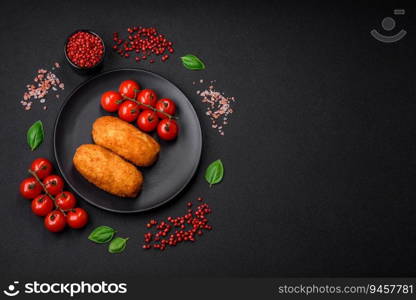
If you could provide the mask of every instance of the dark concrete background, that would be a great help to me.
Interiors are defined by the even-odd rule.
[[[415,74],[415,24],[411,3],[338,2],[238,1],[119,1],[12,1],[0,3],[0,68],[2,107],[1,126],[1,224],[0,263],[4,282],[17,279],[57,280],[118,279],[145,277],[231,277],[310,276],[415,276],[416,235]],[[18,195],[18,187],[30,162],[41,155],[53,159],[52,131],[57,112],[66,95],[88,77],[75,74],[63,60],[63,43],[66,35],[78,28],[89,28],[103,35],[109,46],[114,31],[123,31],[131,25],[154,25],[174,42],[176,53],[167,63],[139,64],[122,58],[109,51],[103,71],[121,67],[140,67],[161,74],[175,83],[189,96],[200,118],[204,137],[204,147],[200,168],[194,180],[180,198],[148,213],[123,215],[102,211],[80,200],[91,216],[91,221],[85,230],[51,234],[43,229],[41,220],[31,213],[29,203]],[[203,196],[214,211],[209,220],[215,228],[192,245],[182,245],[164,252],[145,252],[140,247],[147,219],[183,214],[186,202]],[[217,80],[216,88],[238,99],[224,138],[212,129],[192,82],[200,79]],[[36,102],[28,113],[19,104],[22,93],[39,67],[49,68],[57,60],[64,66],[57,73],[66,86],[59,101],[49,98],[47,112]],[[93,227],[103,224],[116,228],[121,236],[130,236],[126,252],[110,256],[105,246],[95,245],[86,239]],[[380,27],[382,17],[391,16],[394,8],[407,8],[406,16],[396,17],[397,29],[405,28],[409,34],[397,44],[383,44],[370,37],[369,30]],[[26,146],[26,129],[39,118],[44,122],[46,137],[41,147],[33,153]],[[203,178],[203,172],[209,163],[218,158],[224,162],[226,173],[223,183],[210,189]],[[206,62],[207,70],[192,73],[182,67],[178,57],[187,53],[197,54]]]

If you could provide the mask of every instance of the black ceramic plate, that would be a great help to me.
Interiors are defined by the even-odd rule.
[[[124,213],[140,212],[154,208],[163,204],[174,198],[179,192],[183,190],[195,173],[200,159],[202,144],[202,136],[199,120],[193,107],[185,95],[172,83],[166,79],[152,72],[136,69],[120,69],[101,74],[87,81],[74,90],[63,105],[55,123],[54,140],[54,150],[57,163],[60,170],[66,181],[77,194],[90,203],[100,208],[110,211]],[[103,110],[100,105],[101,94],[109,90],[117,90],[120,83],[129,78],[137,81],[141,87],[154,89],[159,97],[171,98],[177,104],[177,113],[180,130],[177,140],[172,142],[165,142],[158,139],[161,145],[161,150],[158,161],[152,166],[147,168],[140,168],[144,177],[143,189],[137,198],[122,198],[104,192],[84,179],[73,166],[72,159],[77,147],[83,144],[93,143],[91,135],[92,124],[99,117],[105,115],[114,115]]]

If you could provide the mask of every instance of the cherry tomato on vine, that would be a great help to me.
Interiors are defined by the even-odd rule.
[[[108,91],[104,93],[103,93],[101,97],[101,105],[103,109],[109,112],[114,112],[118,110],[122,102],[123,97],[117,92],[113,91]]]
[[[47,215],[44,220],[44,224],[45,228],[51,232],[57,232],[62,231],[65,227],[66,223],[66,219],[64,214],[62,212],[58,210],[54,210],[48,214]]]
[[[88,220],[88,214],[84,209],[80,208],[76,208],[71,210],[67,213],[66,220],[68,224],[71,228],[78,229],[83,227],[87,224]]]
[[[42,188],[40,184],[34,177],[30,177],[23,180],[20,185],[20,193],[24,198],[28,199],[32,199],[39,195],[42,191]]]
[[[165,98],[158,100],[156,104],[156,109],[160,111],[162,111],[172,116],[174,116],[174,115],[176,111],[176,106],[174,102],[171,99]],[[164,114],[159,112],[157,112],[157,113],[159,117],[159,118],[164,119],[169,117]]]
[[[128,100],[121,104],[121,105],[118,112],[119,117],[123,120],[129,122],[133,122],[137,117],[140,111],[138,104],[134,103],[136,102],[130,101]]]
[[[139,84],[136,82],[132,80],[126,80],[121,83],[119,87],[119,94],[120,92],[121,96],[125,96],[130,98],[134,98],[135,94],[135,90],[139,90],[140,88]]]
[[[53,210],[54,206],[54,204],[52,200],[49,196],[45,195],[40,195],[38,196],[32,200],[31,208],[33,213],[38,216],[45,216]]]
[[[150,132],[156,129],[157,126],[159,122],[159,119],[156,112],[148,109],[141,112],[137,120],[137,124],[140,129],[146,132]]]
[[[34,172],[35,172],[39,179],[42,179],[48,176],[52,173],[53,168],[52,164],[48,159],[44,158],[36,158],[32,163],[30,169]]]
[[[153,107],[155,107],[157,101],[157,97],[155,92],[153,90],[149,89],[145,89],[141,91],[140,92],[137,96],[136,100],[141,103],[144,104],[149,105]],[[141,104],[140,108],[142,109],[146,109],[149,108]]]
[[[61,176],[55,175],[50,175],[44,179],[43,184],[44,184],[46,189],[48,192],[49,193],[54,196],[62,192],[64,185],[64,181]]]
[[[159,122],[159,123],[157,127],[157,132],[160,138],[164,140],[172,140],[176,138],[178,134],[178,126],[175,120],[171,119],[164,119]]]
[[[57,206],[64,210],[68,210],[75,207],[77,201],[73,193],[72,193],[68,191],[63,191],[62,193],[58,194],[55,198]]]

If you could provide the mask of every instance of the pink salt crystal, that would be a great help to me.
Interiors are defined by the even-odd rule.
[[[36,86],[33,84],[29,84],[25,86],[27,90],[23,95],[23,100],[27,102],[31,99],[40,99],[39,102],[43,104],[46,100],[45,98],[51,88],[54,92],[58,90],[57,87],[60,87],[63,91],[64,87],[64,84],[60,82],[58,77],[53,73],[45,69],[38,69],[37,73],[34,79]],[[26,110],[30,109],[32,102],[27,103],[27,105],[21,103]],[[58,68],[60,67],[59,63],[54,63],[55,67]]]
[[[206,114],[211,121],[211,127],[218,130],[219,134],[224,136],[223,127],[229,124],[227,116],[233,113],[233,109],[231,107],[231,103],[235,101],[235,97],[225,97],[223,92],[217,92],[212,84],[216,81],[214,79],[206,90],[202,91],[198,90],[195,92],[201,96],[201,102],[207,103]],[[200,83],[204,82],[201,78]]]

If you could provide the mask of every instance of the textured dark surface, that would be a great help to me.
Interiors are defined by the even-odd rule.
[[[398,44],[383,44],[370,37],[370,29],[379,28],[382,17],[391,16],[398,4],[365,3],[347,4],[338,2],[316,4],[308,3],[252,1],[248,2],[180,1],[15,1],[1,4],[0,33],[0,69],[2,105],[1,130],[1,221],[0,266],[4,282],[23,278],[65,280],[170,276],[178,277],[277,276],[415,276],[416,231],[415,78],[415,19],[410,4],[401,4],[407,11],[406,16],[396,17],[397,29],[404,28],[410,33]],[[65,63],[62,49],[65,36],[77,28],[89,28],[103,35],[108,46],[111,41],[112,33],[136,25],[155,25],[175,43],[175,54],[165,63],[136,65],[160,74],[176,83],[192,101],[200,119],[204,138],[201,164],[194,180],[179,198],[151,212],[131,215],[112,214],[94,207],[80,200],[92,217],[86,230],[70,230],[56,236],[43,229],[41,219],[32,215],[28,202],[19,196],[18,187],[30,162],[38,156],[53,158],[52,139],[53,125],[63,97],[88,77],[75,74]],[[192,245],[182,245],[165,252],[143,251],[140,247],[147,220],[183,214],[186,203],[203,196],[214,211],[209,220],[215,228]],[[20,97],[39,67],[49,68],[53,61],[60,61],[63,67],[57,74],[67,84],[59,102],[50,97],[47,112],[37,103],[26,113],[19,104]],[[223,138],[211,129],[196,91],[208,85],[193,86],[192,82],[200,79],[217,80],[216,87],[227,95],[236,97],[235,111]],[[86,239],[93,228],[104,224],[116,228],[121,236],[130,236],[126,252],[110,256],[105,246],[93,244]],[[25,136],[27,128],[39,118],[44,122],[46,137],[41,147],[33,153],[27,149]],[[202,177],[208,163],[220,157],[225,165],[224,182],[210,189]],[[179,55],[193,53],[204,59],[208,69],[201,72],[191,72],[180,66]],[[135,61],[122,59],[110,51],[102,71],[120,67],[135,67]]]

